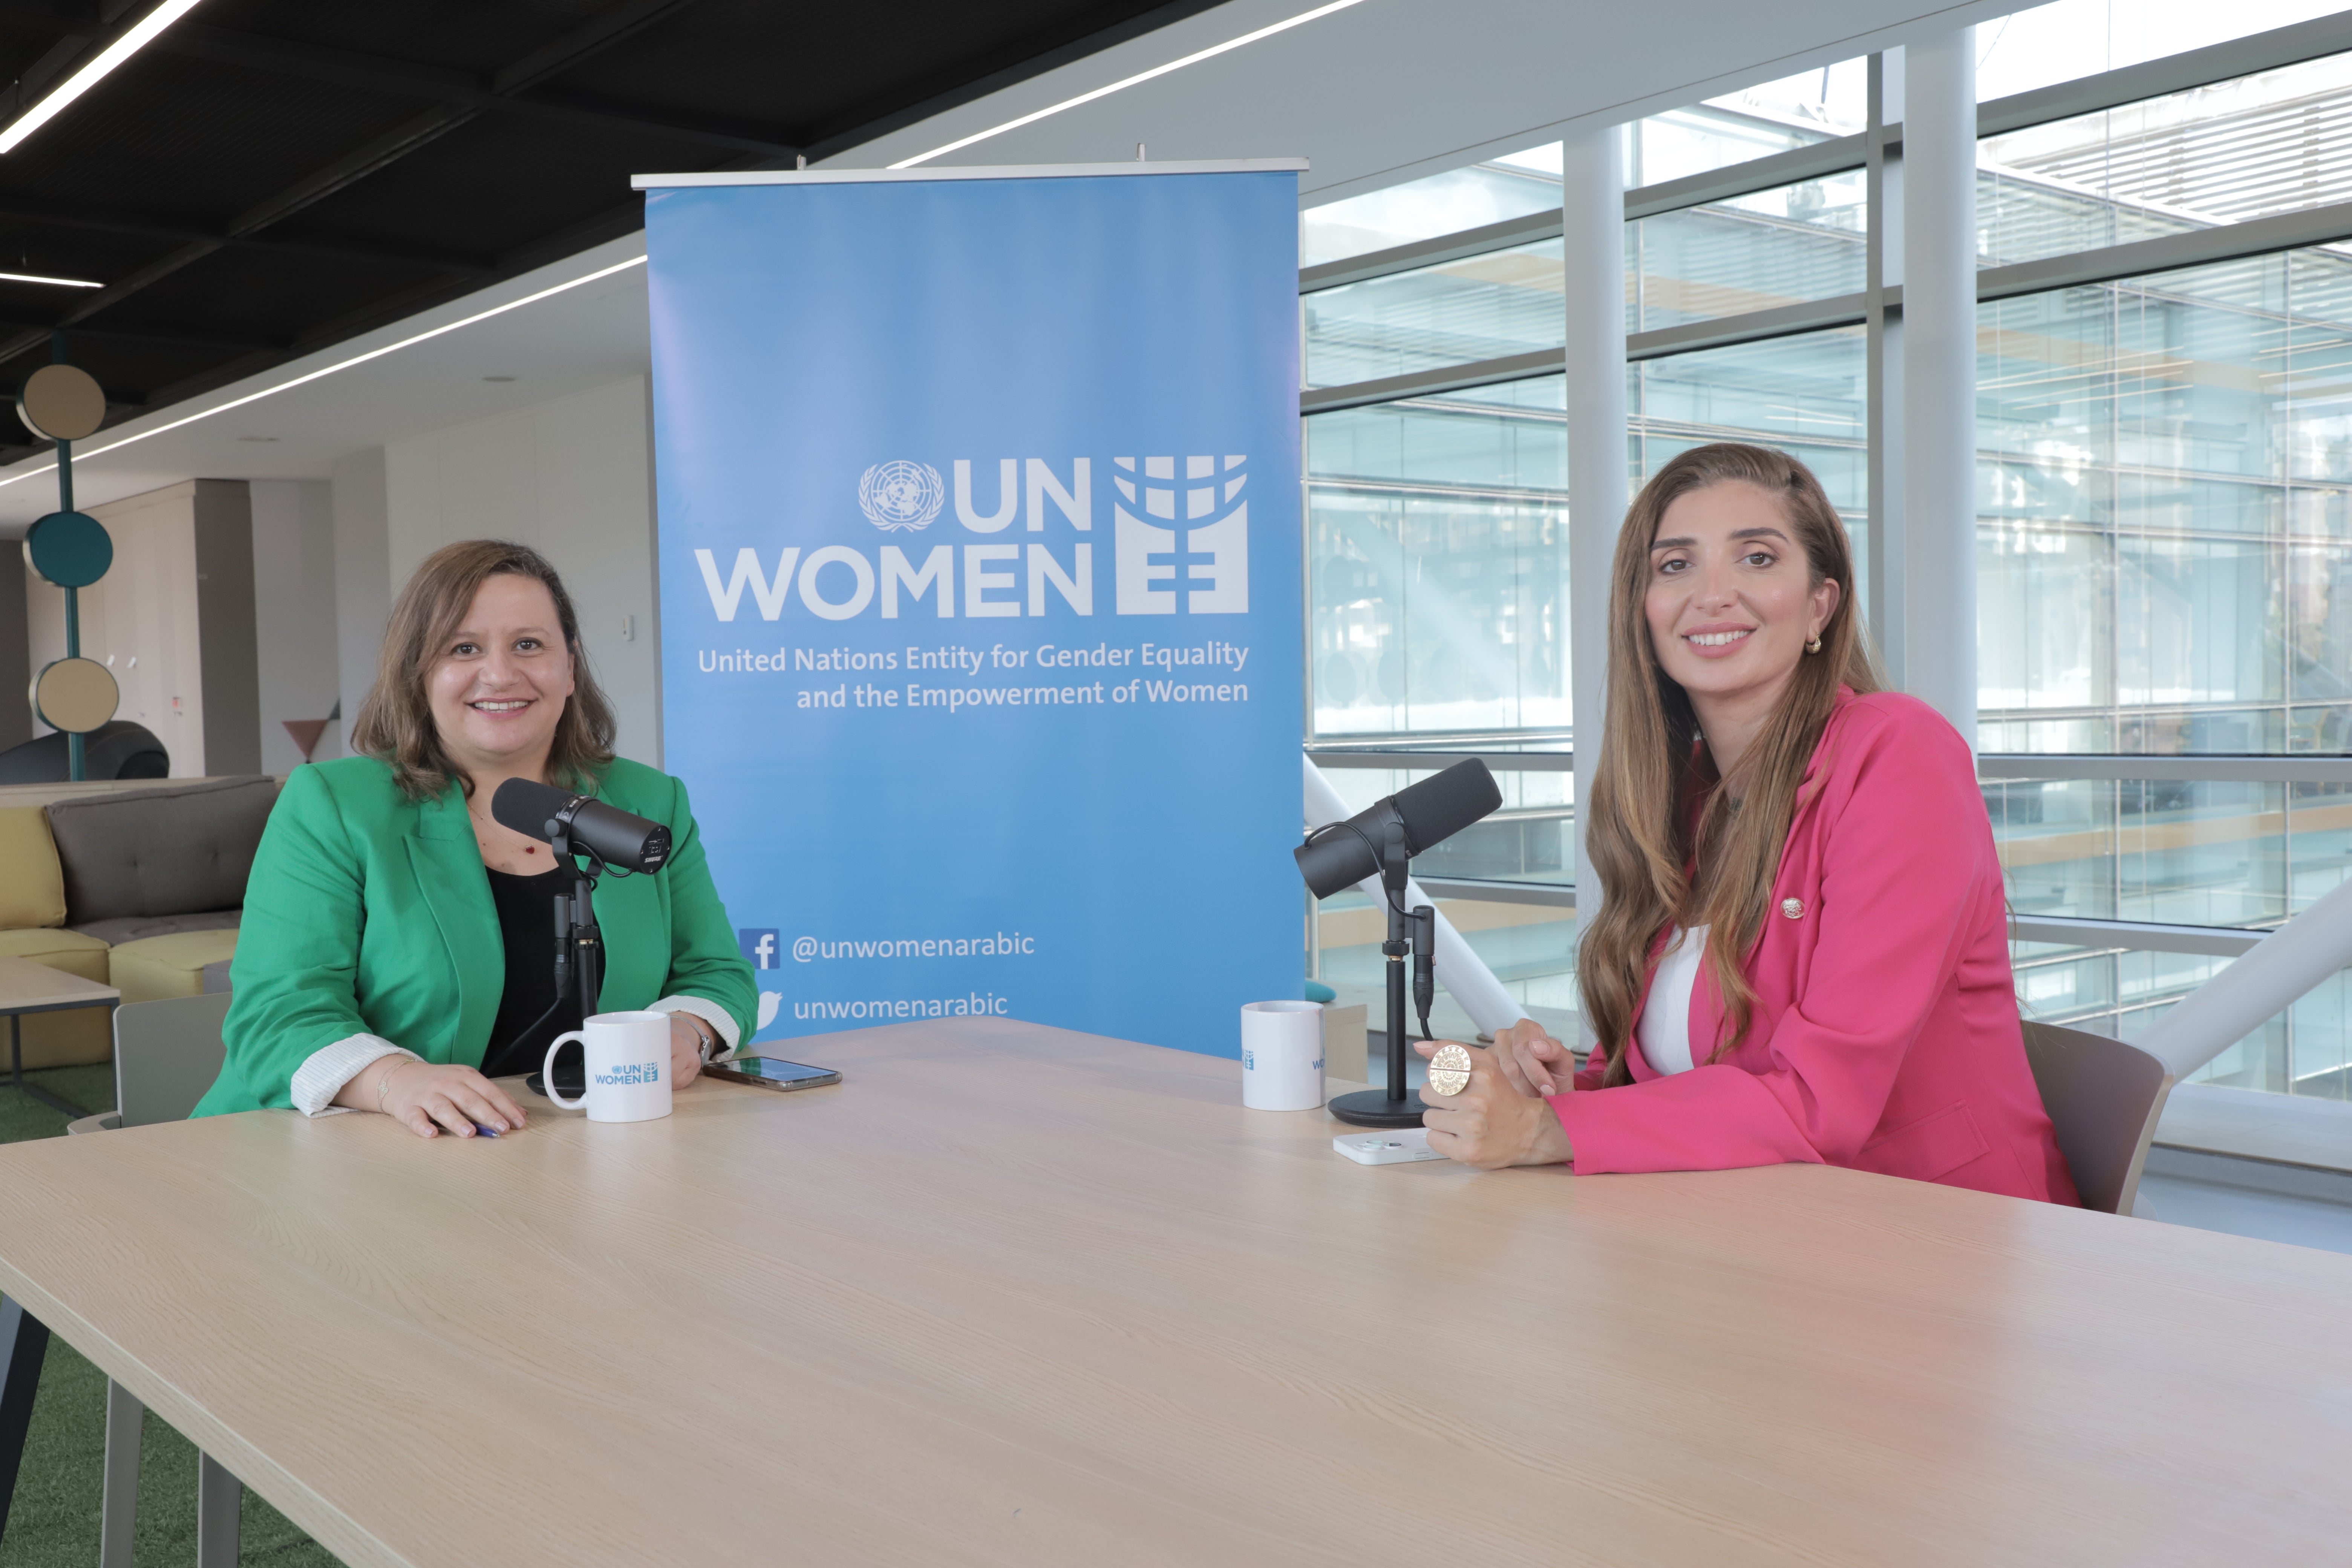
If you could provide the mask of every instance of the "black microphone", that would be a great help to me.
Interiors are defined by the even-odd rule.
[[[1320,829],[1294,853],[1307,884],[1318,897],[1329,897],[1381,871],[1372,846],[1384,844],[1391,821],[1402,824],[1407,855],[1419,855],[1500,807],[1503,797],[1485,763],[1472,757],[1382,800],[1341,825]]]
[[[510,778],[497,789],[490,806],[494,820],[514,831],[546,842],[567,837],[576,852],[584,852],[622,871],[649,873],[658,870],[671,854],[671,833],[665,826],[575,793],[520,778]]]

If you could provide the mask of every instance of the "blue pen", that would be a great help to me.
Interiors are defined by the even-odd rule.
[[[481,1135],[492,1138],[498,1138],[500,1134],[499,1130],[487,1124],[476,1122],[475,1126],[478,1132]]]

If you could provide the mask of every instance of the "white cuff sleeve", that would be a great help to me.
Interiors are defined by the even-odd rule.
[[[712,1054],[711,1061],[726,1061],[733,1057],[740,1044],[740,1030],[733,1017],[719,1005],[703,998],[688,995],[674,995],[654,1002],[647,1010],[666,1013],[685,1012],[703,1021],[714,1030],[723,1048]]]
[[[388,1055],[415,1056],[380,1037],[362,1033],[339,1040],[313,1053],[293,1075],[289,1088],[294,1107],[309,1117],[337,1113],[352,1108],[334,1107],[331,1102],[341,1089],[370,1065]]]

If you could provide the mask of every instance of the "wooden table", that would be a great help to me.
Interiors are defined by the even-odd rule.
[[[21,1016],[100,1005],[112,1007],[120,1003],[119,990],[25,958],[0,955],[0,1012],[9,1019],[9,1076],[4,1086],[20,1090],[71,1117],[82,1117],[89,1112],[24,1078],[21,1058]]]
[[[1445,1163],[1361,1168],[1333,1154],[1324,1116],[1243,1110],[1234,1063],[994,1020],[956,1020],[824,1036],[793,1054],[845,1069],[844,1086],[788,1095],[701,1082],[660,1123],[595,1125],[533,1101],[530,1129],[500,1141],[418,1141],[385,1118],[263,1112],[0,1149],[0,1287],[346,1561],[357,1564],[931,1563],[1075,1564],[2340,1563],[2352,1538],[2351,1258],[1821,1167],[1578,1179],[1558,1170],[1478,1173]]]

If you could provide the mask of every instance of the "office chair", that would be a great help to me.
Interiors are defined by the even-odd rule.
[[[221,1029],[232,996],[220,993],[123,1005],[113,1015],[117,1110],[74,1121],[67,1131],[80,1133],[184,1120],[216,1078],[226,1056]],[[109,1378],[101,1513],[100,1568],[131,1568],[144,1409],[135,1396]],[[238,1559],[242,1484],[208,1456],[199,1454],[198,1568],[233,1568]]]
[[[2159,1059],[2130,1044],[2082,1031],[2025,1020],[2022,1026],[2027,1056],[2043,1102],[2085,1208],[2125,1215],[2131,1215],[2153,1136],[2175,1079]]]

